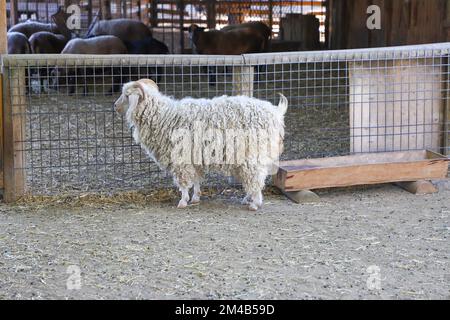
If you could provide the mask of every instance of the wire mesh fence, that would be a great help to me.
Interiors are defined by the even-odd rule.
[[[10,166],[5,159],[5,174],[9,167],[13,171],[16,190],[36,194],[50,194],[84,192],[107,192],[163,186],[171,182],[167,174],[151,161],[133,140],[129,129],[119,115],[114,112],[113,105],[122,84],[127,81],[148,78],[155,79],[163,93],[179,98],[186,96],[208,98],[223,95],[247,94],[277,104],[279,91],[289,99],[289,108],[285,119],[286,129],[284,159],[293,159],[345,155],[355,153],[430,149],[436,152],[449,154],[448,60],[449,44],[423,46],[359,50],[259,54],[236,56],[198,56],[194,55],[142,56],[17,55],[3,56],[5,103],[5,156],[10,159]],[[226,181],[210,175],[211,182]]]

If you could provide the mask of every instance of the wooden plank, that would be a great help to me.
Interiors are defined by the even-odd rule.
[[[439,150],[442,143],[442,122],[444,109],[442,105],[442,93],[443,73],[440,66],[435,65],[432,59],[415,59],[384,62],[380,64],[377,62],[351,63],[349,67],[350,107],[350,153],[394,151],[414,149],[428,149]]]
[[[3,75],[0,74],[0,189],[4,189],[4,156],[3,139],[4,135],[3,126],[3,98],[4,100],[3,93]],[[7,27],[6,4],[6,0],[0,0],[0,54],[7,54]]]
[[[158,19],[158,3],[162,0],[152,0],[151,3],[151,8],[150,12],[151,16],[150,21],[152,27],[157,27],[159,22]]]
[[[0,0],[0,54],[6,54],[7,52],[7,25],[6,4],[6,0]]]
[[[4,202],[13,202],[25,193],[25,156],[24,152],[25,126],[26,121],[25,116],[26,102],[25,89],[26,91],[25,72],[25,68],[5,68],[3,78],[3,86],[4,90],[3,101],[4,105],[3,112],[4,137],[9,137],[4,139]]]
[[[112,18],[111,9],[111,1],[109,0],[102,0],[101,3],[101,16],[103,20],[109,20]]]
[[[371,154],[352,156],[317,159],[309,159],[292,161],[280,162],[280,168],[277,174],[274,178],[275,185],[284,191],[310,190],[322,188],[337,187],[394,182],[439,179],[446,177],[448,165],[448,159],[442,156],[438,157],[424,151],[420,152],[401,152],[393,153],[389,157],[389,153],[381,154]]]
[[[206,3],[206,7],[207,23],[207,27],[210,29],[215,29],[216,23],[216,8],[216,0],[207,0]]]
[[[422,180],[418,180],[420,181],[406,182],[400,182],[396,183],[396,185],[409,192],[413,194],[419,195],[430,194],[438,192],[438,190],[430,181]]]
[[[445,75],[445,80],[443,84],[444,88],[443,98],[444,120],[444,126],[443,130],[444,132],[442,145],[443,149],[442,153],[450,157],[450,98],[450,82],[449,71],[448,63],[450,59],[448,56],[445,61],[445,66],[443,72],[446,76]],[[450,9],[450,2],[449,4],[449,11]]]
[[[10,21],[11,25],[14,25],[18,23],[19,21],[18,4],[18,0],[10,0]],[[2,9],[0,12],[4,12],[6,15],[6,9],[3,11]],[[5,1],[6,3],[6,0]]]
[[[419,162],[428,159],[445,159],[442,155],[426,150],[415,150],[417,151],[395,152],[387,152],[373,153],[357,154],[345,156],[321,158],[293,160],[284,161],[280,162],[280,167],[289,168],[310,166],[317,167],[339,167],[352,165],[371,164],[385,164],[395,162],[399,163],[406,162]]]
[[[4,189],[4,157],[3,150],[4,152],[3,143],[3,76],[4,75],[0,74],[0,189]]]
[[[315,193],[309,190],[299,190],[301,191],[289,192],[283,191],[283,193],[287,198],[296,203],[301,204],[311,203],[320,202],[320,197]]]
[[[233,66],[233,74],[232,78],[233,88],[233,95],[245,95],[251,97],[253,96],[254,78],[254,67],[250,66]]]

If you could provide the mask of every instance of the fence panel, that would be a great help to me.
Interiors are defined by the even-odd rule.
[[[4,81],[5,173],[10,193],[52,194],[90,192],[109,192],[162,186],[170,184],[170,179],[134,142],[124,121],[113,109],[113,103],[118,96],[120,87],[124,82],[141,78],[153,78],[165,94],[180,98],[187,96],[209,98],[214,96],[244,94],[278,103],[278,91],[289,99],[289,108],[285,119],[286,129],[284,159],[293,159],[342,155],[354,153],[428,149],[449,154],[448,83],[448,55],[450,44],[446,44],[380,49],[260,54],[236,56],[188,56],[184,55],[150,56],[3,55]],[[226,184],[226,179],[211,175],[209,182]]]

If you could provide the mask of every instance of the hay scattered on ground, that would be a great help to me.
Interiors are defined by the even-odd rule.
[[[19,199],[16,203],[18,205],[24,205],[36,207],[47,207],[52,206],[65,207],[88,207],[109,206],[122,205],[143,206],[161,203],[169,203],[178,201],[180,195],[178,190],[175,187],[167,188],[158,188],[147,190],[119,192],[107,194],[91,193],[77,194],[79,195],[67,194],[50,196],[36,195],[27,195]],[[204,187],[202,190],[202,198],[209,198],[224,197],[231,198],[239,198],[244,196],[244,191],[239,187]],[[267,186],[264,191],[264,196],[277,195],[282,194],[275,186]]]

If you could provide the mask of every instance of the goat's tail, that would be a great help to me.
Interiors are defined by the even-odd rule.
[[[283,116],[286,112],[288,107],[288,101],[286,97],[281,93],[277,93],[280,95],[280,100],[278,105],[278,109],[281,113]]]

